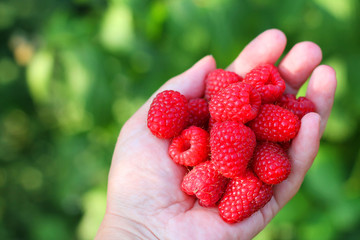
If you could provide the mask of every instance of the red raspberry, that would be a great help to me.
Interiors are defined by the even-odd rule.
[[[194,99],[190,99],[188,102],[188,106],[190,115],[188,121],[188,125],[190,126],[194,125],[205,129],[209,120],[210,115],[209,112],[208,104],[206,100],[202,98],[198,98]]]
[[[169,139],[177,135],[185,128],[189,114],[188,109],[188,105],[186,97],[176,91],[170,90],[166,90],[156,95],[151,105],[148,113],[147,124],[148,127],[152,133],[154,135],[160,138]]]
[[[299,130],[301,122],[298,117],[288,110],[284,109],[279,106],[271,104],[263,104],[260,109],[257,117],[248,124],[248,125],[254,132],[258,141],[266,141],[279,142],[288,141],[296,136]]]
[[[266,203],[270,201],[272,196],[273,196],[273,190],[272,186],[264,183],[263,184],[260,188],[259,193],[255,198],[254,201],[254,208],[255,212],[257,211],[266,205]]]
[[[172,159],[177,163],[186,166],[194,166],[206,160],[208,156],[210,151],[209,146],[209,133],[205,130],[196,126],[192,126],[187,129],[183,130],[180,135],[174,138],[173,139],[169,147],[169,154]]]
[[[291,146],[292,141],[291,140],[289,141],[283,142],[279,142],[279,145],[286,151],[284,152],[288,152],[288,151]]]
[[[239,176],[245,173],[248,163],[251,158],[256,145],[256,139],[255,135],[250,128],[241,123],[233,121],[217,122],[213,127],[210,134],[211,159],[220,173],[222,173],[225,177],[232,178]]]
[[[248,170],[245,175],[232,179],[231,179],[219,204],[219,213],[223,220],[229,223],[233,223],[241,221],[246,218],[250,216],[268,203],[273,195],[273,191],[271,185],[265,184],[254,175],[252,171]]]
[[[215,118],[210,117],[208,125],[208,131],[209,133],[216,122],[214,119]]]
[[[286,179],[290,173],[291,169],[291,164],[288,156],[284,149],[279,145],[275,143],[271,142],[262,142],[257,145],[255,149],[252,161],[252,166],[254,173],[258,176],[260,180],[267,184],[277,184],[281,182]]]
[[[222,89],[233,83],[239,82],[243,79],[240,76],[233,72],[222,70],[224,69],[217,69],[208,74],[207,78],[205,80],[206,87],[205,92],[205,98],[209,101],[211,100],[212,96]]]
[[[299,117],[300,120],[305,114],[306,114],[310,112],[315,112],[315,106],[313,102],[305,97],[300,97],[296,99],[295,95],[290,94],[286,94],[281,97],[281,98],[277,103],[277,105],[289,110]]]
[[[245,75],[243,82],[248,83],[254,86],[256,90],[260,93],[263,105],[265,103],[270,103],[274,102],[279,98],[280,98],[283,93],[285,89],[285,81],[281,78],[280,74],[275,66],[271,64],[264,64],[266,65],[261,65],[255,68]]]
[[[259,94],[254,87],[249,84],[238,82],[240,83],[235,83],[218,92],[218,93],[213,96],[209,104],[209,110],[212,118],[213,118],[217,121],[221,121],[232,120],[241,122],[245,123],[255,118],[257,114],[261,104],[261,98]]]
[[[228,180],[219,173],[214,166],[210,161],[206,161],[194,167],[184,178],[182,184],[182,190],[186,193],[190,195],[195,195],[200,200],[199,203],[201,205],[207,207],[215,206],[216,202],[220,199],[225,190]]]

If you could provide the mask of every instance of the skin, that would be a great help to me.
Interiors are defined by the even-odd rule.
[[[126,122],[121,131],[115,149],[109,175],[106,213],[97,234],[96,239],[251,239],[264,228],[279,211],[297,192],[318,151],[320,138],[323,132],[332,107],[336,86],[336,77],[335,72],[331,67],[324,65],[319,65],[322,59],[321,49],[313,42],[300,42],[293,46],[291,50],[285,55],[278,66],[280,72],[287,84],[286,92],[295,94],[310,76],[310,79],[306,95],[316,105],[317,113],[309,113],[303,117],[300,130],[289,151],[292,165],[292,171],[287,180],[274,187],[274,195],[269,203],[262,209],[243,221],[235,224],[227,224],[220,217],[216,208],[205,208],[200,206],[194,197],[189,196],[182,192],[180,188],[182,179],[186,172],[185,168],[174,163],[170,158],[167,151],[170,141],[157,138],[151,134],[146,125],[147,113],[152,100],[158,92],[169,89],[177,90],[189,98],[202,97],[204,90],[204,78],[208,73],[216,68],[216,63],[212,56],[206,56],[185,72],[169,80]],[[283,32],[276,29],[271,29],[262,33],[249,43],[227,69],[243,76],[253,68],[262,63],[275,63],[283,53],[286,45],[286,38]]]

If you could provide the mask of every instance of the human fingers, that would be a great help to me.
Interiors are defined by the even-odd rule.
[[[312,101],[315,104],[316,110],[321,116],[320,137],[323,133],[328,119],[333,105],[337,83],[336,74],[335,70],[329,66],[325,65],[319,65],[314,71],[311,77],[307,88],[306,97]]]
[[[259,211],[255,213],[248,219],[242,222],[247,230],[247,235],[254,236],[262,230],[276,215],[285,204],[296,194],[302,183],[306,173],[312,164],[315,157],[318,151],[320,135],[319,136],[320,116],[316,113],[309,113],[303,117],[300,130],[296,138],[293,140],[291,148],[289,150],[289,155],[291,159],[292,169],[288,178],[280,184],[274,186],[274,191],[272,199]]]
[[[285,204],[296,194],[300,187],[307,171],[309,170],[318,151],[320,136],[319,132],[320,128],[320,116],[316,113],[309,113],[302,118],[301,123],[301,127],[297,136],[293,141],[290,149],[289,150],[289,155],[291,160],[292,168],[290,175],[286,180],[279,184],[274,186],[274,194],[271,200],[262,208],[257,212],[256,212],[250,217],[238,223],[230,225],[226,224],[220,224],[224,226],[224,231],[231,233],[231,239],[250,239],[262,230],[276,215]],[[218,214],[216,211],[214,214],[211,208],[208,212],[208,216]]]
[[[292,48],[281,61],[278,67],[281,76],[285,79],[286,83],[286,88],[285,93],[296,94],[299,89],[308,78],[312,72],[320,63],[322,59],[322,52],[319,46],[312,42],[306,41],[295,44]]]
[[[315,113],[309,113],[302,118],[301,123],[301,127],[297,136],[292,142],[291,146],[289,150],[289,155],[291,162],[291,172],[289,176],[286,180],[279,184],[274,187],[274,199],[275,199],[279,209],[281,209],[297,192],[300,187],[307,172],[311,166],[317,154],[319,148],[320,138],[320,126],[321,118],[319,114]]]
[[[262,208],[250,217],[242,221],[231,226],[232,228],[232,232],[237,236],[241,236],[250,239],[260,232],[276,215],[287,202],[296,194],[302,183],[305,175],[313,162],[318,150],[320,135],[319,137],[320,116],[316,113],[309,113],[302,118],[301,127],[297,136],[293,141],[289,153],[291,159],[292,169],[288,178],[281,183],[274,186],[272,199]]]
[[[285,48],[286,44],[286,37],[284,33],[279,30],[275,29],[272,29],[265,31],[259,35],[253,40],[245,47],[234,61],[228,66],[227,70],[235,72],[241,76],[244,76],[248,72],[259,64],[268,63],[274,64],[282,54]]]
[[[286,42],[286,37],[280,30],[274,29],[270,29],[257,36],[252,42],[247,45],[244,49],[228,68],[229,71],[234,71],[242,76],[259,64],[264,63],[275,63],[282,53],[285,48]],[[133,116],[126,124],[125,127],[138,125],[139,121],[144,121],[146,118],[146,114],[152,100],[158,92],[168,89],[177,90],[189,98],[199,97],[203,94],[205,86],[204,79],[209,72],[216,69],[216,63],[212,56],[207,56],[202,59],[191,68],[185,72],[171,79],[167,82],[156,92],[150,98]]]

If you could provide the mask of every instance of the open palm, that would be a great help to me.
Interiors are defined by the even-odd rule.
[[[189,99],[203,96],[204,90],[204,78],[208,73],[216,68],[215,60],[210,56],[205,57],[188,70],[165,83],[124,125],[117,142],[109,175],[107,206],[106,213],[97,235],[97,239],[250,239],[260,232],[277,213],[297,192],[318,151],[319,142],[331,110],[336,86],[336,79],[334,70],[330,67],[325,65],[319,65],[322,58],[321,50],[316,44],[309,42],[302,42],[297,44],[287,53],[278,66],[280,73],[287,83],[286,92],[295,94],[311,74],[306,96],[316,104],[317,113],[310,113],[303,117],[300,130],[289,151],[292,165],[292,171],[288,179],[274,187],[274,195],[269,203],[262,209],[240,223],[232,224],[227,224],[220,218],[217,208],[205,208],[200,206],[194,197],[185,194],[180,190],[181,181],[187,170],[183,167],[174,163],[168,155],[169,140],[158,139],[150,133],[146,125],[147,113],[151,102],[156,93],[167,89],[176,90],[185,95]],[[286,37],[280,30],[271,29],[261,34],[248,45],[231,64],[227,70],[233,71],[242,76],[256,66],[262,63],[275,63],[283,53],[286,43]]]

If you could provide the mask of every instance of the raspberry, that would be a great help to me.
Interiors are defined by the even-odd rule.
[[[189,114],[188,109],[188,105],[186,97],[176,91],[170,90],[166,90],[156,95],[151,105],[148,113],[147,124],[148,127],[153,134],[159,138],[169,139],[177,135],[185,128]]]
[[[205,92],[205,98],[209,101],[211,100],[212,96],[222,89],[233,83],[239,82],[243,79],[240,76],[233,72],[222,70],[224,69],[217,69],[208,74],[207,78],[205,80],[206,87]]]
[[[208,131],[209,133],[216,122],[214,119],[215,118],[210,117],[208,124]]]
[[[197,98],[193,99],[188,100],[188,106],[190,115],[188,121],[188,125],[190,126],[194,125],[205,129],[209,120],[210,115],[209,112],[208,104],[206,100],[202,98]]]
[[[248,163],[251,158],[256,145],[256,140],[255,135],[250,128],[241,123],[233,121],[227,121],[215,123],[211,131],[210,136],[211,159],[220,173],[222,173],[225,177],[232,178],[239,176],[245,173]]]
[[[228,180],[219,173],[214,166],[210,161],[206,161],[194,167],[184,178],[181,187],[184,192],[190,195],[195,195],[200,200],[199,203],[201,205],[207,207],[215,206],[216,202],[220,199],[225,190]]]
[[[291,146],[291,141],[292,143],[291,139],[290,141],[283,142],[279,142],[279,145],[286,151],[284,152],[288,152],[288,151]]]
[[[255,118],[257,114],[261,104],[261,98],[259,94],[254,87],[249,84],[238,82],[240,83],[235,83],[218,92],[218,93],[213,96],[209,104],[209,110],[212,118],[213,118],[217,121],[221,121],[232,120],[241,122],[245,123]]]
[[[207,131],[195,126],[192,126],[182,131],[180,135],[174,138],[173,139],[169,147],[169,154],[172,159],[177,163],[186,166],[194,166],[206,160],[208,156],[210,151],[209,146],[209,135]]]
[[[229,223],[233,223],[238,222],[250,216],[268,203],[273,195],[273,191],[271,185],[267,185],[262,182],[254,175],[252,171],[248,170],[245,175],[232,179],[231,179],[219,204],[219,213],[223,220]]]
[[[284,109],[279,106],[271,104],[263,104],[260,109],[258,115],[255,119],[248,123],[248,125],[254,132],[258,141],[266,141],[279,142],[288,141],[296,136],[299,130],[300,126],[300,121],[298,117],[288,110]]]
[[[255,149],[252,161],[252,166],[254,173],[258,176],[260,180],[267,184],[277,184],[281,182],[287,178],[290,173],[291,169],[291,164],[288,156],[283,148],[279,145],[275,143],[269,142],[262,142],[257,145]]]
[[[281,78],[280,74],[275,66],[271,64],[264,64],[266,65],[261,65],[255,68],[245,75],[243,82],[248,83],[254,86],[256,90],[260,93],[263,105],[265,103],[271,103],[275,102],[279,98],[280,98],[283,93],[285,89],[285,81]]]
[[[305,97],[300,97],[296,99],[295,95],[289,94],[284,94],[277,103],[277,105],[289,110],[299,117],[300,120],[305,114],[306,114],[310,112],[315,112],[315,106],[312,101],[308,99]]]

